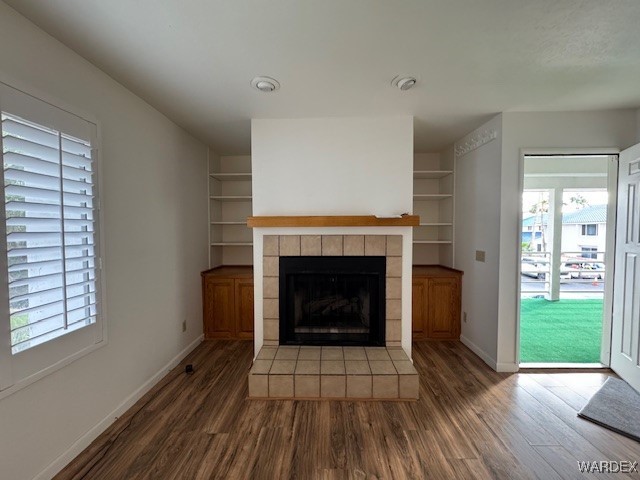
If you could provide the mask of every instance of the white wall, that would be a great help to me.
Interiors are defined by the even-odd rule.
[[[137,391],[175,357],[197,343],[202,331],[199,271],[207,267],[206,146],[189,135],[147,104],[106,75],[0,2],[0,75],[3,80],[28,86],[93,115],[99,120],[102,138],[104,242],[109,344],[0,401],[0,478],[16,480],[32,478],[49,466],[44,476],[50,476],[114,419],[109,415],[129,400],[135,399]],[[187,319],[187,333],[181,333],[181,321]]]
[[[413,152],[413,117],[391,117],[375,118],[363,117],[358,118],[274,119],[253,119],[252,127],[253,215],[395,215],[412,212]]]
[[[468,321],[462,325],[462,340],[492,366],[501,371],[515,371],[517,367],[517,327],[518,249],[521,239],[519,220],[521,208],[521,156],[523,151],[546,149],[550,151],[572,148],[582,149],[580,153],[597,153],[599,148],[625,148],[635,143],[638,127],[636,110],[614,110],[616,111],[506,113],[499,115],[455,144],[463,144],[476,133],[492,128],[498,130],[498,138],[474,151],[456,159],[456,232],[455,259],[456,267],[464,271],[463,286],[463,311],[467,311]],[[486,264],[473,261],[477,249],[486,250]]]
[[[611,111],[511,113],[503,113],[503,141],[502,150],[500,228],[499,319],[497,361],[506,369],[515,369],[517,361],[517,271],[519,236],[518,216],[521,209],[520,187],[520,159],[522,151],[528,149],[550,149],[579,148],[592,153],[601,148],[611,147],[624,149],[636,142],[637,122],[636,110],[613,110]]]
[[[463,271],[462,300],[462,311],[467,313],[467,322],[462,322],[461,333],[461,340],[490,365],[495,368],[496,360],[498,317],[498,281],[500,246],[499,241],[501,144],[502,116],[498,115],[478,129],[457,142],[455,146],[463,145],[478,133],[494,129],[497,133],[497,138],[472,151],[456,158],[455,193],[455,263],[454,267]],[[485,251],[485,263],[474,260],[476,250]]]

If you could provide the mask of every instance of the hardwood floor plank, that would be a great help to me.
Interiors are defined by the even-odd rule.
[[[414,364],[420,375],[420,399],[415,402],[287,401],[248,400],[247,375],[253,354],[250,342],[216,340],[203,343],[73,461],[58,474],[57,479],[261,479],[451,479],[578,478],[577,460],[636,460],[640,455],[639,444],[576,417],[576,410],[609,376],[608,372],[510,374],[496,373],[459,342],[416,342],[413,346]],[[187,376],[183,370],[186,363],[194,364],[195,372]]]
[[[539,401],[535,395],[533,395],[523,388],[518,387],[517,392],[518,401],[522,408],[529,414],[533,421],[539,424],[553,436],[562,445],[566,445],[570,446],[572,453],[578,455],[582,458],[603,458],[603,454],[595,447],[559,418],[545,405]]]
[[[230,434],[213,434],[208,436],[211,438],[207,449],[202,457],[193,460],[193,468],[195,471],[193,478],[197,480],[203,480],[212,478],[227,478],[229,456],[228,455],[229,447],[235,444],[235,436]],[[185,475],[183,478],[190,478]]]
[[[606,369],[602,369],[595,372],[587,373],[569,373],[567,372],[555,375],[559,382],[568,387],[595,387],[599,388],[610,376],[617,378],[613,371]]]
[[[579,471],[577,460],[573,454],[563,446],[536,446],[535,449],[558,473],[562,478],[567,480],[596,478],[595,475],[588,473],[583,473]]]
[[[461,480],[472,479],[493,479],[497,478],[487,467],[481,459],[451,459],[449,462],[454,472],[454,478]]]
[[[446,480],[456,477],[456,473],[449,459],[446,458],[439,446],[439,440],[433,431],[411,430],[406,433],[409,451],[412,457],[412,462],[416,464],[421,475],[417,478],[430,478]]]
[[[640,445],[636,442],[593,423],[577,417],[576,411],[548,390],[540,385],[535,380],[525,377],[519,380],[519,386],[531,394],[568,427],[574,435],[579,436],[594,447],[602,455],[597,460],[619,460],[636,459],[640,454]]]
[[[593,395],[599,390],[601,386],[575,385],[570,387],[574,392],[581,396],[586,400],[590,400]]]
[[[448,363],[445,356],[441,356],[434,359],[438,371],[451,373],[445,377],[449,380],[442,388],[448,405],[455,410],[452,421],[458,423],[461,431],[472,441],[484,463],[494,476],[502,478],[534,478],[518,468],[518,461],[507,446],[491,429],[487,429],[478,411],[484,411],[488,403],[492,403],[492,399],[488,400],[484,396],[492,396],[489,390],[481,386],[464,366],[454,362]],[[455,398],[465,398],[466,404],[456,405]]]
[[[377,448],[380,436],[384,434],[384,426],[380,419],[380,404],[377,402],[368,402],[356,404],[357,420],[363,433],[363,449],[360,454],[362,465],[358,466],[358,470],[365,474],[367,478],[392,478],[389,463],[387,457],[387,453],[381,448]]]
[[[531,445],[518,429],[499,412],[495,411],[493,412],[486,412],[482,415],[486,425],[507,448],[517,460],[518,465],[516,468],[523,469],[531,473],[534,478],[547,479],[549,480],[561,478],[551,466],[538,453]]]
[[[588,401],[587,399],[575,392],[572,388],[564,386],[560,386],[558,387],[547,387],[547,391],[548,390],[566,403],[570,407],[576,411],[576,413],[581,410]]]

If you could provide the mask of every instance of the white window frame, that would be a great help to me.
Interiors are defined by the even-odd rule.
[[[8,316],[8,290],[5,213],[4,208],[0,208],[0,235],[3,239],[0,243],[0,308],[2,312],[0,316],[0,399],[8,396],[80,358],[108,344],[106,302],[106,278],[104,256],[103,212],[101,206],[103,199],[100,125],[96,118],[44,93],[8,78],[4,73],[0,72],[0,111],[5,111],[36,123],[48,126],[40,119],[48,117],[47,111],[57,110],[61,116],[67,115],[91,124],[94,134],[92,139],[92,159],[94,164],[96,208],[95,217],[95,240],[97,244],[96,289],[101,303],[95,323],[12,355],[11,344],[10,324]],[[68,134],[72,134],[57,124],[54,128]],[[39,110],[42,115],[28,114]]]
[[[598,224],[596,223],[591,223],[587,224],[582,224],[581,227],[581,232],[582,236],[598,236],[598,230],[599,232]],[[594,233],[592,234],[589,233],[589,229],[590,225],[595,227]]]
[[[584,246],[580,245],[581,252],[581,256],[584,258],[591,258],[597,260],[598,256],[598,250],[597,246]],[[588,256],[584,255],[586,254],[590,256]],[[591,256],[594,255],[596,256]]]

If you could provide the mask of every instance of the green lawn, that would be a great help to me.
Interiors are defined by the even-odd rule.
[[[520,362],[599,363],[602,330],[603,301],[598,299],[564,300],[553,302],[542,299],[521,299]]]

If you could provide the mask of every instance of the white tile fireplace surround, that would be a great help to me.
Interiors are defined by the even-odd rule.
[[[280,294],[280,280],[279,265],[280,257],[310,256],[319,257],[379,256],[386,258],[386,272],[384,297],[385,301],[385,347],[401,347],[402,292],[402,236],[398,235],[265,235],[263,241],[263,345],[274,346],[279,344],[280,320],[279,316]]]
[[[380,256],[386,259],[385,298],[385,347],[401,347],[411,359],[411,253],[412,229],[408,227],[334,227],[314,228],[297,227],[283,228],[254,228],[254,275],[255,317],[254,340],[256,357],[262,346],[276,346],[280,344],[279,331],[279,260],[280,256],[292,257],[299,256]]]

